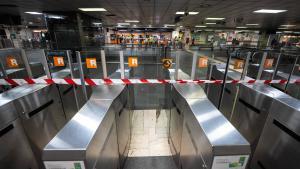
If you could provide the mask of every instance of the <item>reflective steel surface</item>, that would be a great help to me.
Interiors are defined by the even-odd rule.
[[[194,90],[184,90],[188,93],[183,94],[183,86],[181,86],[177,92],[178,86],[174,85],[174,92],[179,94],[173,96],[174,103],[178,109],[183,115],[183,123],[182,136],[180,152],[180,165],[184,168],[211,168],[215,156],[250,155],[250,145],[246,140],[217,109],[204,95],[203,88],[194,86],[185,86]],[[189,96],[189,93],[200,93],[196,90],[200,90],[201,95],[195,96],[191,98],[185,98],[182,96]],[[174,136],[178,135],[174,130],[170,130],[171,140],[174,140]],[[176,140],[171,142],[176,143]],[[171,120],[173,114],[171,114]]]
[[[77,160],[84,161],[86,169],[93,168],[103,168],[116,169],[119,165],[119,154],[126,155],[124,154],[129,137],[122,137],[121,131],[118,131],[119,128],[124,127],[124,133],[126,128],[129,128],[129,121],[126,123],[126,118],[122,118],[122,122],[116,115],[121,115],[125,117],[129,114],[123,112],[122,109],[125,103],[123,98],[127,98],[127,90],[124,90],[125,86],[115,86],[101,86],[93,87],[93,92],[91,97],[89,100],[80,110],[64,127],[48,144],[44,149],[43,156],[43,161],[72,161]],[[118,149],[122,147],[123,153]]]
[[[274,88],[267,85],[261,84],[249,85],[241,84],[240,87],[235,109],[232,116],[231,122],[251,144],[252,153],[254,153],[256,146],[258,142],[266,120],[270,111],[271,106],[274,99],[287,96],[284,93]]]
[[[270,168],[275,169],[299,169],[300,151],[300,144],[299,140],[300,136],[300,107],[299,100],[293,98],[289,98],[281,98],[274,100],[270,110],[270,114],[267,119],[265,126],[253,157],[250,168],[253,169]]]

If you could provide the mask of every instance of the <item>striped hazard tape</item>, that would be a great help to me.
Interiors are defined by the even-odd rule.
[[[102,85],[127,84],[176,84],[174,83],[183,84],[187,83],[204,84],[222,84],[224,80],[171,80],[149,79],[92,79],[86,78],[85,81],[85,85],[92,86]],[[69,78],[59,79],[31,79],[27,78],[25,79],[0,79],[0,85],[11,85],[16,86],[26,84],[59,84],[78,85],[82,85],[81,80],[82,79],[73,79]],[[288,80],[226,80],[225,83],[230,84],[238,84],[242,83],[247,84],[286,84]],[[300,84],[300,79],[296,79],[298,80],[290,80],[289,84]]]

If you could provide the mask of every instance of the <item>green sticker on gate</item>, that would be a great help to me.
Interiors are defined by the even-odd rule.
[[[82,169],[81,166],[81,164],[79,163],[74,163],[74,165],[75,169]]]

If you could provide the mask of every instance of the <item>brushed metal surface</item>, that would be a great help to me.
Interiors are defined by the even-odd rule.
[[[15,107],[12,101],[13,100],[0,100],[0,128],[2,128],[8,124],[9,123],[17,119],[18,117],[18,115]]]
[[[176,90],[183,98],[188,99],[194,99],[205,98],[207,97],[205,93],[202,89],[200,85],[188,84],[173,84],[173,86]]]
[[[190,98],[184,98],[182,94],[177,94],[173,98],[177,108],[182,112],[184,117],[183,124],[181,147],[180,158],[180,162],[183,168],[211,168],[212,166],[214,156],[239,155],[245,155],[250,154],[250,145],[230,123],[214,105],[206,97],[202,96]],[[193,92],[198,92],[195,90],[203,90],[200,88],[195,88]],[[174,86],[175,92],[179,93]]]
[[[119,159],[120,166],[122,169],[128,156],[130,141],[131,137],[131,128],[130,123],[131,111],[129,108],[125,107],[119,112],[116,112],[116,116],[117,132],[118,147]]]
[[[267,85],[262,84],[248,85],[240,85],[240,90],[239,92],[235,110],[233,113],[231,121],[232,123],[251,144],[251,149],[252,153],[254,153],[266,120],[270,111],[271,106],[274,99],[282,97],[286,97],[286,94],[274,88]]]
[[[100,87],[93,87],[92,92],[92,94],[90,98],[92,100],[99,99],[103,100],[107,99],[108,100],[112,100],[116,98],[122,92],[125,87],[125,85],[104,85]]]
[[[270,115],[269,115],[264,129],[262,133],[251,163],[251,169],[259,169],[263,168],[270,169],[299,169],[300,151],[300,122],[299,124],[300,116],[300,107],[299,100],[292,98],[281,98],[274,101],[270,110]]]
[[[85,166],[87,169],[98,168],[106,168],[117,169],[119,166],[119,153],[117,127],[116,122],[119,122],[118,126],[124,126],[129,127],[125,117],[122,122],[116,120],[116,114],[120,112],[123,108],[125,103],[123,98],[127,98],[127,90],[124,90],[125,86],[119,86],[115,85],[113,86],[101,86],[93,87],[93,92],[91,97],[85,105],[80,110],[49,143],[44,149],[43,156],[43,161],[65,161],[80,160],[85,162]],[[127,138],[123,138],[125,143]],[[127,115],[125,112],[123,115]]]
[[[20,119],[16,119],[16,120],[9,122],[11,123],[6,123],[6,125],[2,125],[0,128],[1,133],[2,133],[0,137],[0,169],[39,169],[39,167],[38,167],[32,151],[27,138],[24,132]],[[6,112],[9,113],[13,113],[12,111],[10,112]],[[5,129],[6,131],[7,132],[3,133]]]
[[[41,157],[43,148],[57,133],[64,125],[66,121],[64,112],[62,111],[62,107],[58,100],[60,100],[58,91],[55,85],[45,86],[35,91],[35,85],[29,87],[32,88],[34,92],[30,92],[30,89],[25,96],[18,98],[20,99],[15,100],[15,104],[18,110],[19,116],[21,117],[23,126],[30,143],[33,152],[38,162],[39,168],[43,168],[43,165]]]

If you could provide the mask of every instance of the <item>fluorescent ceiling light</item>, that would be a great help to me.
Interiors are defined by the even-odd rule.
[[[63,16],[53,15],[47,15],[48,18],[55,19],[64,19],[64,17]]]
[[[235,27],[238,29],[246,29],[248,27]]]
[[[276,32],[276,34],[281,34],[283,32]]]
[[[202,25],[197,25],[194,27],[201,28],[207,27],[208,26]]]
[[[116,23],[119,25],[130,25],[130,23]]]
[[[226,18],[207,18],[204,20],[224,20]]]
[[[282,25],[280,26],[287,27],[295,27],[297,25]]]
[[[102,24],[103,23],[97,22],[93,22],[93,24],[98,25]]]
[[[44,13],[36,12],[26,12],[24,13],[35,15],[42,15]]]
[[[136,27],[138,25],[133,25],[133,27]]]
[[[179,26],[181,28],[184,26]]]
[[[286,28],[277,28],[280,29],[288,29]]]
[[[211,25],[215,25],[217,23],[206,23],[204,24]]]
[[[178,15],[184,15],[185,13],[186,12],[178,11],[175,13]]]
[[[176,25],[171,24],[166,24],[163,26],[171,26],[172,27]]]
[[[248,26],[258,26],[260,24],[245,24]]]
[[[293,33],[293,31],[282,31],[285,33]]]
[[[199,14],[199,12],[188,12],[189,15],[195,15]]]
[[[254,13],[269,13],[273,14],[285,12],[288,10],[279,10],[265,9],[262,9],[254,11]]]
[[[108,11],[106,9],[102,8],[78,8],[79,10],[88,12],[99,11]]]
[[[137,20],[125,20],[125,22],[132,23],[139,23],[139,21]]]

